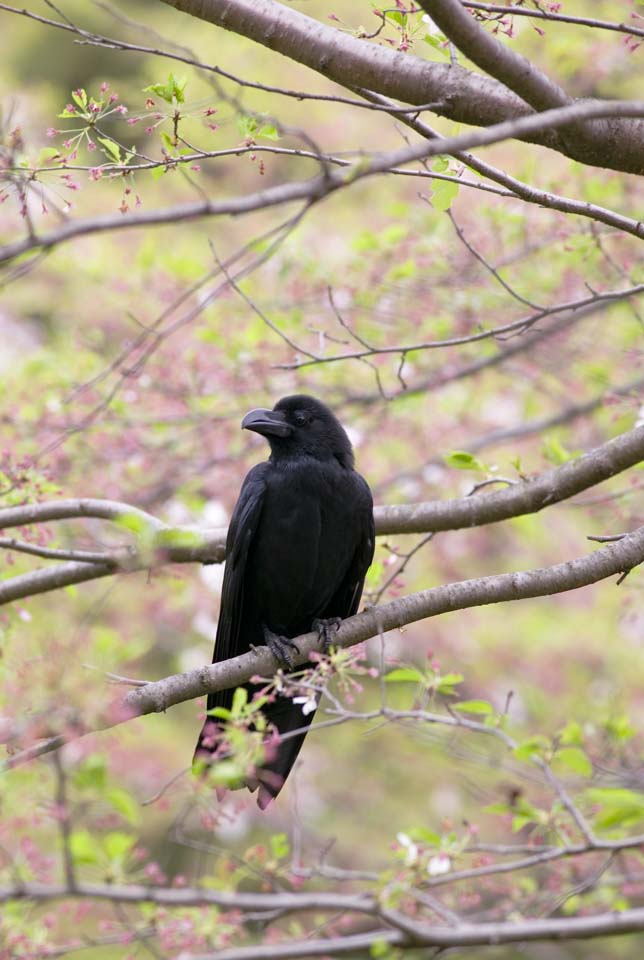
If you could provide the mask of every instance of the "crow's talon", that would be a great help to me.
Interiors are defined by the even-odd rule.
[[[275,634],[268,627],[264,626],[264,637],[266,644],[275,658],[281,666],[286,667],[289,671],[293,671],[295,667],[292,651],[299,656],[300,650],[296,643],[292,640],[286,637]]]
[[[324,619],[317,619],[313,621],[312,627],[318,634],[319,641],[322,647],[324,654],[328,653],[333,641],[331,630],[337,631],[342,623],[342,619],[338,617],[332,617]]]

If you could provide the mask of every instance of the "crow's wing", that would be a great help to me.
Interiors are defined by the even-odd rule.
[[[244,583],[249,549],[258,526],[263,506],[266,487],[266,472],[271,467],[267,461],[252,468],[245,478],[229,526],[226,544],[226,558],[219,615],[213,659],[213,663],[221,662],[248,651],[250,639],[239,636],[243,619]],[[228,689],[209,694],[207,701],[207,711],[217,706],[230,709],[234,690]],[[207,749],[202,743],[203,731],[197,749]],[[262,638],[258,636],[257,643],[263,643]]]
[[[358,610],[366,573],[373,559],[375,544],[375,531],[372,496],[368,485],[362,476],[356,472],[354,476],[356,485],[353,501],[355,505],[354,516],[359,533],[355,550],[350,564],[338,589],[321,616],[322,619],[336,617],[344,619],[355,614]]]

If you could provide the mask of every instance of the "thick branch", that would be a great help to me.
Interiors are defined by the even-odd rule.
[[[78,884],[73,890],[63,886],[27,883],[20,886],[0,888],[0,901],[7,902],[24,899],[40,902],[65,899],[88,899],[119,903],[156,903],[174,907],[213,904],[239,910],[321,911],[346,910],[378,915],[396,928],[386,927],[324,939],[288,940],[269,944],[232,947],[201,955],[191,955],[194,960],[272,960],[335,955],[367,950],[379,941],[409,948],[426,946],[448,948],[534,941],[589,939],[604,936],[615,936],[644,931],[644,907],[583,917],[556,917],[485,923],[462,922],[451,926],[441,926],[410,918],[396,911],[379,908],[371,897],[323,893],[241,893],[194,889],[184,890],[155,889],[136,885]]]
[[[451,119],[476,126],[486,126],[531,114],[531,106],[496,80],[470,72],[458,66],[430,62],[360,39],[313,19],[274,0],[162,0],[172,7],[247,37],[315,70],[349,89],[361,87],[413,104],[440,101],[443,105],[436,112]],[[517,132],[518,138],[547,145],[581,162],[637,173],[644,169],[644,123],[626,120],[593,127],[593,137],[586,140],[571,138],[569,143],[560,133],[528,130]]]
[[[334,638],[334,643],[342,647],[349,647],[390,630],[427,618],[470,607],[550,595],[573,590],[630,570],[644,562],[644,526],[636,531],[588,556],[545,568],[473,579],[428,589],[365,611],[342,622]],[[239,685],[257,674],[268,676],[274,672],[276,664],[269,648],[261,648],[254,652],[135,688],[124,696],[124,706],[135,714],[160,712],[177,703],[219,690]],[[319,648],[319,637],[314,631],[297,639],[300,655],[294,659],[296,664],[305,664],[311,652]]]
[[[341,647],[349,647],[383,633],[417,621],[461,609],[501,602],[526,599],[566,592],[629,571],[644,561],[644,526],[588,556],[549,567],[458,582],[422,591],[367,610],[342,622],[334,637],[334,643]],[[163,712],[172,706],[216,691],[239,686],[255,676],[272,676],[278,665],[269,647],[261,647],[234,658],[135,687],[127,693],[96,729],[107,729],[140,715]],[[8,770],[59,747],[65,742],[66,736],[54,736],[47,741],[8,758],[3,765]],[[305,664],[320,644],[317,631],[296,638],[299,655],[293,657],[295,666]],[[80,736],[91,731],[76,725],[74,736]]]
[[[511,90],[538,111],[564,106],[571,103],[571,98],[532,63],[489,33],[470,15],[458,0],[419,0],[420,5],[440,29],[467,58]]]
[[[480,526],[539,511],[545,507],[569,498],[610,478],[644,460],[644,425],[610,441],[582,456],[535,478],[494,493],[451,500],[375,507],[376,534],[381,535],[436,532]],[[222,562],[225,558],[225,530],[199,530],[193,527],[171,527],[146,512],[115,501],[79,499],[24,505],[0,509],[0,529],[64,519],[92,517],[113,520],[130,515],[135,516],[143,529],[148,528],[155,537],[149,549],[142,554],[122,547],[106,553],[104,563],[70,562],[22,574],[0,583],[0,605],[19,599],[112,574],[117,570],[128,572],[159,566],[165,563],[201,562],[206,563]]]
[[[378,534],[433,532],[477,526],[500,521],[511,517],[539,511],[545,507],[569,498],[644,460],[644,426],[640,426],[608,442],[584,455],[533,479],[481,497],[468,497],[457,500],[437,501],[412,505],[378,507],[374,510]]]

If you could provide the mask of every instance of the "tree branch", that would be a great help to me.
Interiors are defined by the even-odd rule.
[[[139,885],[79,884],[73,888],[62,885],[27,883],[19,886],[0,888],[0,901],[5,902],[27,899],[37,902],[66,899],[89,899],[118,903],[149,903],[180,907],[214,904],[224,908],[241,910],[320,911],[347,911],[379,916],[391,925],[359,933],[316,939],[276,941],[268,945],[252,945],[226,948],[215,953],[190,954],[191,960],[274,960],[335,955],[365,950],[379,942],[410,948],[427,947],[449,948],[517,943],[524,941],[572,940],[621,935],[644,931],[644,907],[581,917],[561,917],[482,923],[461,922],[450,926],[439,926],[423,920],[415,920],[395,910],[379,907],[372,897],[319,892],[277,893],[258,893],[228,892],[197,888],[185,889],[156,889]]]
[[[450,500],[376,507],[374,511],[377,535],[437,532],[475,527],[538,511],[575,495],[606,480],[644,460],[644,425],[617,437],[584,455],[539,476],[493,493]],[[128,572],[156,567],[164,563],[221,562],[225,559],[225,531],[170,526],[148,513],[120,502],[89,499],[77,499],[0,508],[0,529],[58,520],[90,517],[113,520],[131,515],[138,520],[141,529],[148,529],[155,535],[149,548],[142,553],[123,547],[105,553],[103,563],[70,562],[25,573],[0,582],[0,605],[19,599],[112,574],[117,570]]]
[[[563,13],[558,13],[513,5],[501,5],[496,3],[482,2],[475,0],[463,0],[463,6],[467,8],[493,14],[495,21],[499,15],[505,15],[520,16],[557,23],[563,23],[617,32],[633,36],[644,37],[644,29],[624,22],[614,22],[591,18],[567,15]]]
[[[470,60],[491,76],[502,83],[535,109],[541,111],[570,104],[572,100],[565,91],[552,81],[532,63],[489,33],[468,13],[459,0],[419,0],[420,5],[449,40]]]
[[[553,130],[577,120],[605,117],[644,117],[644,101],[580,101],[568,106],[499,123],[485,129],[427,142],[366,158],[346,169],[329,171],[313,179],[278,185],[252,194],[215,201],[206,199],[169,208],[135,214],[125,217],[121,214],[106,214],[92,218],[71,220],[45,234],[30,233],[27,237],[0,248],[0,263],[7,262],[34,249],[47,249],[78,236],[116,230],[178,222],[209,216],[239,215],[300,200],[310,205],[367,177],[389,173],[392,169],[439,154],[452,154],[478,146],[486,146],[536,131]],[[640,236],[644,236],[644,223],[638,228]]]
[[[587,556],[544,568],[467,580],[428,589],[366,610],[342,622],[334,637],[334,644],[340,647],[350,647],[373,637],[417,621],[457,610],[496,603],[540,597],[570,591],[631,570],[644,561],[644,526]],[[172,706],[216,691],[239,686],[255,676],[272,676],[278,665],[269,647],[260,647],[234,658],[138,686],[126,693],[97,729],[107,729],[140,715],[163,712]],[[15,767],[34,757],[60,747],[65,738],[57,735],[40,747],[32,747],[5,760],[4,769]],[[318,632],[310,632],[295,639],[300,653],[293,658],[295,666],[304,665],[319,647]],[[75,737],[92,731],[78,727]]]
[[[305,65],[351,90],[360,87],[413,104],[439,101],[445,105],[435,111],[453,120],[476,126],[486,126],[526,116],[531,110],[527,103],[496,80],[470,72],[458,66],[430,62],[355,37],[313,19],[274,0],[161,0],[174,8],[242,35]],[[552,130],[517,129],[517,138],[547,145],[581,162],[637,173],[643,170],[644,124],[640,121],[617,121],[608,125],[593,125],[593,137],[566,139]]]
[[[632,569],[644,561],[644,526],[636,531],[588,556],[549,567],[462,581],[433,588],[392,601],[349,618],[341,624],[334,638],[334,644],[341,647],[349,647],[385,632],[420,620],[456,610],[494,603],[552,595],[585,586]],[[138,687],[124,695],[125,708],[139,714],[162,711],[172,705],[204,694],[239,685],[257,674],[270,675],[275,671],[276,661],[268,648],[261,648],[254,652]],[[307,662],[309,655],[319,647],[319,636],[314,631],[296,639],[301,654],[295,658],[296,665]]]

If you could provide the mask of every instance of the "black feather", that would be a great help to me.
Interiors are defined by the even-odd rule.
[[[265,436],[272,448],[269,460],[252,468],[244,480],[228,531],[225,572],[213,662],[221,662],[265,643],[264,628],[279,636],[293,638],[312,629],[315,620],[350,617],[358,610],[365,574],[371,562],[375,543],[372,498],[367,482],[354,470],[353,450],[347,434],[330,410],[315,398],[299,395],[282,398],[271,411],[250,411],[242,425]],[[282,742],[248,787],[261,786],[258,801],[262,807],[277,795],[295,761],[305,737],[305,733]],[[280,734],[307,726],[313,718],[288,698],[280,697],[263,708],[264,715]],[[200,736],[196,756],[201,759],[213,752],[212,720],[208,719]],[[225,690],[210,695],[206,706],[231,708],[233,690]],[[248,686],[250,697],[255,688]]]

